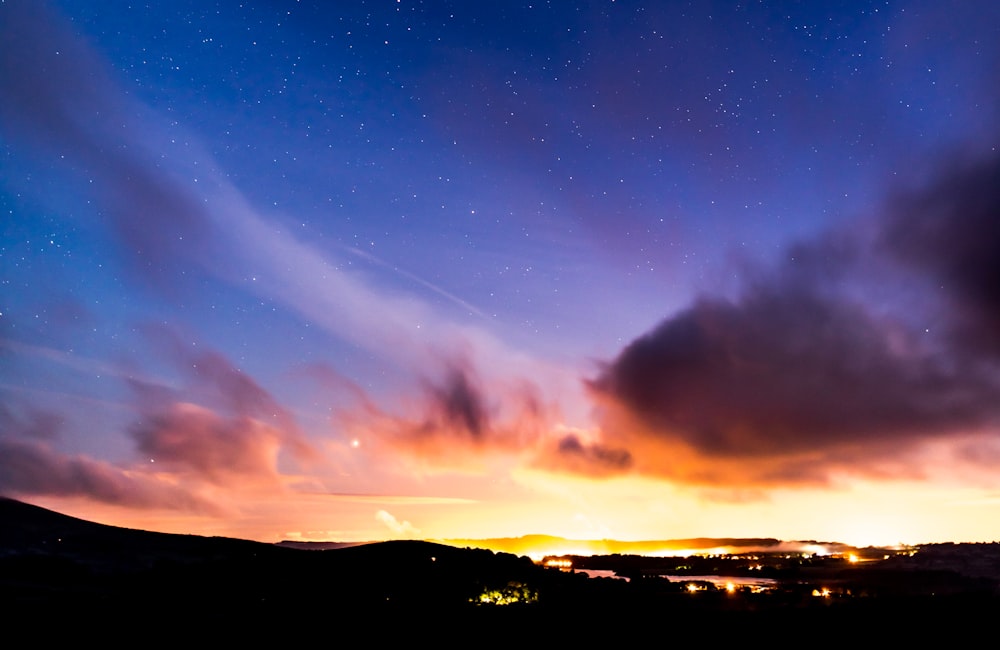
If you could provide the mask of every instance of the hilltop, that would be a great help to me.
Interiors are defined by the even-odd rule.
[[[761,561],[775,586],[764,594],[749,590],[726,591],[694,578],[668,580],[661,575],[679,565],[660,558],[618,554],[575,559],[579,568],[605,569],[632,579],[590,578],[584,572],[546,568],[521,555],[419,541],[388,541],[328,550],[311,551],[237,539],[166,534],[113,527],[77,519],[10,499],[0,499],[0,612],[15,626],[46,626],[51,619],[74,620],[73,636],[106,634],[111,621],[148,626],[179,635],[209,629],[254,638],[259,629],[311,635],[332,624],[352,626],[375,617],[395,624],[377,630],[378,636],[407,639],[416,632],[452,636],[469,623],[489,626],[489,643],[520,637],[526,630],[545,629],[552,639],[591,639],[595,625],[618,636],[637,634],[652,621],[683,626],[727,623],[712,636],[795,624],[826,625],[835,620],[881,620],[892,617],[932,615],[938,620],[977,622],[990,619],[998,604],[995,579],[964,576],[950,568],[927,568],[908,558],[878,566],[855,567],[842,557],[813,558],[777,553]],[[733,570],[732,576],[749,569],[741,556],[717,557],[710,562],[684,562],[687,572]],[[952,545],[946,555],[953,566],[964,553]],[[973,565],[980,569],[991,548],[981,548]],[[823,598],[815,598],[821,580],[829,582]],[[942,550],[928,556],[942,558]]]

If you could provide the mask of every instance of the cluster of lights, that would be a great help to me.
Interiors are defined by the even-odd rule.
[[[538,593],[523,583],[515,582],[510,582],[505,587],[498,589],[486,589],[477,597],[470,601],[480,605],[493,605],[504,606],[525,603],[525,604],[538,602]]]
[[[759,594],[769,591],[774,588],[770,585],[746,584],[741,585],[736,582],[731,581],[715,584],[709,581],[701,581],[699,582],[689,582],[685,583],[684,588],[689,593],[695,593],[715,590],[724,591],[728,594],[735,594],[738,592],[748,592],[752,594]]]

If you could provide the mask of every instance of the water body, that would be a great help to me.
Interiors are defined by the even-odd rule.
[[[692,583],[710,583],[719,588],[725,589],[731,583],[736,589],[747,588],[758,590],[772,589],[777,586],[778,581],[772,578],[760,577],[736,576],[708,575],[684,575],[663,574],[659,577],[668,578],[671,582]]]
[[[739,576],[709,575],[684,575],[662,574],[658,577],[668,578],[671,582],[684,583],[712,583],[716,588],[725,589],[731,584],[736,589],[748,588],[754,590],[767,590],[775,588],[778,583],[774,578]],[[618,579],[629,581],[628,577],[618,576],[613,570],[575,569],[576,572],[584,573],[592,578],[601,577]]]

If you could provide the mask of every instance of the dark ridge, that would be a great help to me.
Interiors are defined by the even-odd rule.
[[[115,573],[149,567],[157,563],[203,561],[215,559],[277,554],[288,551],[269,544],[229,538],[170,534],[116,527],[83,520],[8,498],[0,497],[0,557],[49,557],[68,558],[92,571]]]
[[[824,629],[824,639],[841,631],[844,641],[857,641],[852,631],[870,624],[898,641],[910,632],[919,639],[933,627],[972,631],[993,621],[999,605],[995,581],[944,568],[974,560],[975,568],[993,562],[997,545],[958,545],[931,552],[932,566],[917,564],[921,554],[855,570],[844,558],[818,558],[769,567],[781,586],[766,594],[707,589],[691,594],[685,581],[660,578],[662,558],[607,556],[588,560],[632,577],[628,581],[544,568],[525,557],[423,541],[378,542],[333,550],[307,551],[242,540],[154,533],[87,522],[13,500],[0,498],[0,616],[10,636],[14,631],[33,639],[96,639],[129,642],[154,637],[174,641],[261,642],[261,634],[280,635],[282,643],[323,638],[413,643],[417,638],[490,647],[524,642],[582,642],[642,640],[652,631],[686,631],[714,644],[765,634],[768,641],[802,641],[796,630]],[[817,587],[828,586],[833,596],[819,599],[810,593]],[[721,566],[726,558],[706,559]]]
[[[123,609],[169,607],[194,611],[224,603],[230,607],[337,608],[343,611],[378,609],[468,608],[486,588],[505,588],[510,582],[534,581],[554,575],[525,558],[479,550],[457,548],[424,541],[381,542],[334,550],[308,552],[276,545],[229,538],[166,534],[114,527],[81,520],[10,499],[0,498],[0,607],[110,607]]]
[[[326,550],[333,550],[351,547],[360,545],[376,543],[372,541],[358,542],[313,541],[283,540],[276,544],[277,546],[301,550],[319,551]]]

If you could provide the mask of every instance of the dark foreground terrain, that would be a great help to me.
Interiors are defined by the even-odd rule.
[[[32,642],[100,638],[113,645],[152,641],[215,642],[323,640],[334,646],[363,641],[374,646],[431,639],[446,645],[497,647],[531,640],[539,642],[657,640],[656,646],[697,638],[715,648],[720,641],[747,641],[827,647],[833,642],[922,640],[929,634],[948,633],[950,646],[992,628],[1000,618],[996,580],[890,562],[882,568],[814,567],[784,571],[780,586],[763,593],[707,588],[693,592],[687,583],[635,569],[645,560],[623,557],[603,560],[605,566],[631,566],[630,582],[541,567],[525,557],[411,541],[386,542],[325,551],[309,551],[241,540],[163,534],[117,528],[80,520],[9,499],[0,499],[0,622],[7,633]],[[817,580],[835,585],[828,596],[814,596]]]

